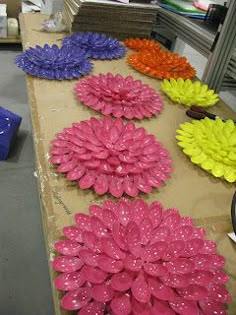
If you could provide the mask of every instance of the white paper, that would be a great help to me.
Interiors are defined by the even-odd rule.
[[[7,10],[6,12],[7,6],[6,4],[0,4],[0,16],[7,16]]]
[[[232,233],[228,233],[228,235],[236,244],[236,236],[234,232],[230,232]]]
[[[117,0],[115,1],[120,2],[128,4],[129,2],[129,0]]]
[[[79,6],[88,4],[92,5],[92,4],[96,5],[97,4],[111,5],[118,6],[126,6],[128,9],[128,7],[145,8],[156,8],[154,9],[160,8],[159,5],[150,3],[151,4],[141,3],[133,3],[135,2],[130,3],[126,3],[125,0],[121,2],[116,0],[117,1],[111,0],[78,0],[76,1],[80,4]]]

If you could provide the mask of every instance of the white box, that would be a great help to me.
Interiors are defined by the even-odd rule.
[[[7,38],[7,14],[6,10],[7,6],[6,4],[0,4],[0,38]]]
[[[7,38],[7,28],[1,28],[0,26],[0,38]]]
[[[0,27],[5,27],[7,23],[6,24],[7,18],[6,16],[1,16],[0,14]]]

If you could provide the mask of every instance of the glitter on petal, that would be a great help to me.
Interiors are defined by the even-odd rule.
[[[139,314],[199,315],[219,314],[228,315],[223,305],[233,299],[224,285],[230,278],[221,270],[226,260],[220,255],[216,253],[216,246],[209,246],[209,240],[204,239],[204,230],[193,226],[190,217],[181,217],[177,209],[164,209],[160,203],[156,201],[149,205],[142,198],[133,201],[122,199],[116,203],[110,200],[105,200],[101,206],[91,205],[89,209],[89,215],[75,214],[76,225],[74,227],[81,236],[79,242],[71,226],[63,229],[66,240],[55,242],[55,249],[59,255],[52,263],[53,268],[61,273],[54,281],[55,288],[64,292],[61,302],[62,307],[67,310],[77,310],[79,315],[94,314],[118,315]],[[147,236],[146,230],[150,231]]]
[[[92,65],[87,58],[88,57],[85,51],[81,50],[72,50],[67,47],[59,47],[56,45],[49,46],[47,44],[42,47],[37,45],[35,48],[30,48],[16,57],[16,65],[28,74],[34,76],[51,80],[68,80],[78,78],[89,73],[92,69]]]
[[[116,39],[103,34],[91,32],[78,32],[64,38],[63,41],[63,45],[73,47],[75,50],[76,48],[85,50],[91,59],[99,59],[103,60],[108,59],[116,59],[123,58],[126,52],[125,47]]]

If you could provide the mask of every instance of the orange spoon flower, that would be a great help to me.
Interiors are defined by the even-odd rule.
[[[180,57],[178,54],[167,51],[163,51],[159,50],[154,52],[141,51],[137,53],[131,54],[128,58],[128,64],[137,70],[150,76],[155,77],[161,79],[179,78],[188,79],[192,78],[196,73],[195,69],[190,65],[185,57]]]
[[[129,38],[124,41],[124,42],[126,46],[127,47],[133,50],[140,51],[146,51],[161,50],[161,46],[160,45],[157,41],[148,39],[133,38]]]

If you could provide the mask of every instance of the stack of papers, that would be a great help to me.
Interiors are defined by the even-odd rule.
[[[189,17],[203,19],[205,18],[207,12],[206,12],[195,7],[192,2],[190,2],[187,0],[163,0],[160,2],[160,6],[166,9],[175,13]]]
[[[149,37],[156,20],[156,17],[158,6],[154,4],[148,4],[147,1],[142,1],[145,3],[129,3],[129,1],[123,0],[119,2],[118,1],[100,0],[65,0],[64,5],[63,17],[70,30],[74,32],[83,31],[87,31],[104,33],[118,38],[119,39],[123,39],[127,37]]]

